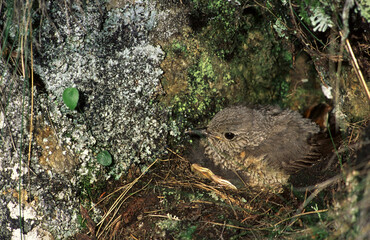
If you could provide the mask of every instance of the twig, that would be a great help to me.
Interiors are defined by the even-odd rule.
[[[148,168],[144,170],[142,174],[133,181],[130,183],[124,186],[125,188],[123,192],[116,200],[105,215],[104,215],[102,219],[97,225],[99,225],[98,233],[99,233],[102,226],[102,225],[107,217],[114,211],[114,212],[111,219],[106,227],[105,226],[102,233],[98,234],[97,235],[99,239],[100,237],[110,224],[112,221],[112,220],[117,213],[121,206],[128,198],[132,196],[133,195],[127,196],[129,197],[124,198],[129,191],[148,171],[159,159],[156,159],[153,163],[148,166]],[[136,193],[142,190],[140,189],[141,190],[134,192]],[[109,194],[107,197],[110,196]]]
[[[177,221],[183,221],[177,217],[172,217],[171,214],[163,215],[148,214],[148,215],[145,216],[151,217],[166,218],[170,220]]]
[[[233,225],[229,224],[221,223],[206,221],[199,221],[201,222],[210,224],[219,226],[223,226],[227,227],[232,228],[243,230],[254,231],[263,230],[267,230],[271,228],[247,228]]]
[[[351,58],[352,65],[359,80],[364,89],[365,93],[367,96],[369,103],[370,101],[370,92],[367,86],[361,70],[358,63],[357,58],[356,58],[351,46],[351,45],[348,39],[345,40],[346,44],[345,46],[348,53],[350,54]],[[342,37],[343,33],[341,31],[339,32]]]
[[[315,189],[315,191],[306,199],[298,209],[296,212],[297,216],[299,215],[298,213],[302,212],[305,207],[324,189],[328,186],[329,186],[335,183],[339,182],[339,181],[343,176],[340,174],[337,175],[317,185],[304,188],[298,188],[294,190],[301,191],[307,191]],[[359,164],[353,169],[359,169],[365,166],[366,166],[367,162]]]
[[[320,210],[309,212],[308,212],[297,214],[293,216],[280,221],[278,223],[274,224],[274,228],[275,227],[280,224],[291,219],[294,219],[301,216],[318,213],[325,212],[329,211],[327,210],[329,209],[322,209],[324,210]]]
[[[186,160],[184,158],[175,152],[171,149],[170,148],[166,148],[166,149],[178,157],[182,160]]]
[[[31,103],[30,122],[30,127],[29,132],[30,134],[29,139],[28,158],[28,173],[29,185],[30,183],[30,167],[31,153],[32,147],[33,129],[33,120],[34,112],[33,114],[34,104],[34,95],[33,91],[34,87],[33,66],[33,53],[32,34],[32,25],[30,22],[30,34],[31,40],[30,45],[31,71]]]
[[[224,221],[224,224],[222,229],[220,235],[219,239],[224,240],[223,236],[221,235],[224,233],[226,224],[226,221]]]
[[[129,235],[135,240],[138,240],[138,238],[137,238],[132,234]]]

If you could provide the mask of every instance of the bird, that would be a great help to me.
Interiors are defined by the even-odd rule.
[[[310,120],[302,117],[298,112],[288,109],[284,110],[276,106],[261,106],[253,108],[245,106],[230,106],[217,113],[204,129],[189,131],[189,133],[203,136],[200,143],[204,156],[193,159],[192,170],[228,188],[239,189],[247,186],[277,192],[281,192],[283,186],[287,184],[290,175],[310,166],[321,159],[322,155],[319,150],[320,145],[316,137],[320,132],[319,126]]]

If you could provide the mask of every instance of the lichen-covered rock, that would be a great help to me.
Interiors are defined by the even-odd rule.
[[[3,116],[1,121],[0,128],[2,134],[0,152],[0,186],[1,190],[0,199],[0,219],[1,224],[0,233],[0,239],[16,239],[20,237],[19,221],[20,209],[19,204],[22,204],[21,212],[23,233],[27,236],[32,236],[38,239],[49,234],[51,232],[60,234],[61,239],[71,235],[80,225],[76,222],[78,211],[78,203],[76,182],[77,178],[75,176],[67,178],[52,172],[48,172],[39,164],[35,158],[32,158],[29,167],[27,158],[29,133],[27,127],[29,124],[30,100],[28,83],[19,77],[12,77],[4,63],[0,60],[0,69],[2,77],[0,84],[0,95],[1,105],[6,107],[0,109],[0,115]]]
[[[12,230],[18,227],[16,213],[12,214],[16,209],[17,201],[17,196],[12,194],[13,191],[16,191],[20,174],[27,174],[27,169],[24,165],[20,167],[19,163],[26,161],[25,153],[21,147],[21,144],[25,145],[27,137],[21,129],[27,124],[23,114],[27,113],[29,108],[28,106],[29,96],[23,94],[23,86],[24,82],[20,77],[11,78],[11,74],[5,66],[4,62],[0,59],[0,71],[2,77],[0,83],[0,101],[1,105],[0,112],[0,129],[1,133],[0,144],[0,187],[1,191],[0,198],[0,225],[2,226],[0,229],[0,239],[10,239],[12,235]]]
[[[159,78],[163,72],[159,66],[164,57],[163,50],[149,43],[149,33],[156,26],[157,16],[166,16],[157,10],[153,1],[123,1],[119,4],[100,5],[96,2],[89,2],[82,6],[77,2],[66,2],[68,8],[55,1],[46,1],[42,10],[43,16],[34,15],[37,23],[43,18],[42,24],[34,30],[34,74],[44,83],[44,88],[35,89],[34,110],[34,131],[30,169],[27,165],[30,103],[28,84],[24,86],[21,78],[11,79],[7,69],[1,67],[2,79],[0,85],[2,106],[7,106],[0,111],[0,126],[2,133],[0,153],[0,184],[2,191],[0,198],[0,209],[1,223],[0,238],[19,237],[19,219],[18,184],[21,180],[23,219],[23,232],[33,236],[39,232],[45,235],[51,234],[57,239],[65,239],[74,234],[80,227],[78,220],[81,185],[91,184],[99,178],[121,177],[132,163],[148,163],[164,152],[167,133],[169,129],[167,122],[167,110],[160,107],[155,97],[162,92]],[[72,111],[63,103],[62,96],[64,89],[72,86],[79,90],[80,100],[77,111]],[[96,154],[107,149],[113,157],[114,164],[106,169],[96,161]],[[99,210],[94,209],[93,218],[99,217]]]
[[[35,69],[45,83],[49,95],[54,97],[62,118],[69,114],[73,119],[85,124],[89,131],[84,132],[72,140],[74,144],[78,144],[81,138],[90,134],[96,139],[96,151],[107,150],[113,155],[115,165],[111,171],[117,178],[133,162],[138,163],[144,160],[152,160],[163,148],[167,127],[165,123],[166,119],[166,112],[160,110],[154,99],[161,89],[159,79],[162,72],[159,65],[164,56],[160,47],[149,44],[148,39],[148,33],[155,26],[156,13],[154,4],[147,2],[136,1],[134,5],[127,4],[119,8],[113,8],[109,11],[97,6],[88,6],[83,9],[73,8],[72,12],[67,13],[55,5],[50,4],[50,16],[57,28],[56,37],[49,34],[53,29],[51,22],[44,23],[40,30],[41,38],[40,56],[35,61]],[[61,101],[63,90],[68,87],[76,87],[83,96],[82,114],[78,112],[73,112],[64,107]],[[65,125],[63,129],[71,135],[74,131],[73,125]]]

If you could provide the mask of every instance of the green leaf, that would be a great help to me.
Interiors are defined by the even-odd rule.
[[[66,88],[63,93],[63,99],[64,103],[68,106],[69,109],[74,110],[76,108],[79,98],[79,93],[77,89],[75,88]]]
[[[112,157],[109,152],[105,150],[105,151],[100,152],[97,156],[97,160],[100,164],[104,166],[108,166],[112,164]]]

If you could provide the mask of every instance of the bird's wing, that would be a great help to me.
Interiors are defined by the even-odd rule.
[[[275,126],[272,129],[270,134],[259,146],[254,149],[249,154],[256,157],[263,155],[266,155],[263,159],[266,165],[276,169],[283,170],[288,173],[292,173],[304,168],[308,167],[320,159],[322,155],[319,151],[319,145],[314,138],[317,135],[312,133],[316,131],[316,128],[302,121],[302,122],[296,119],[290,120],[282,119],[281,123],[277,122]],[[282,122],[287,121],[289,122]]]

